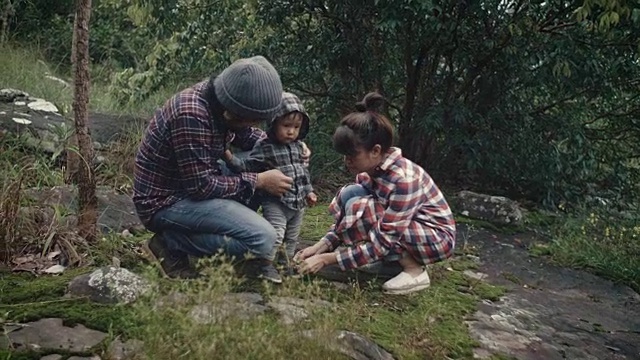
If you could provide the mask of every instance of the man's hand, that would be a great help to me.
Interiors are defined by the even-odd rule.
[[[301,155],[301,158],[304,166],[307,167],[309,166],[309,163],[311,155],[311,151],[308,147],[305,142],[302,142],[302,147],[303,151]]]
[[[317,202],[318,199],[316,194],[312,192],[306,196],[307,204],[311,207],[315,206]]]
[[[233,157],[233,155],[231,151],[226,149],[223,155],[223,159],[227,162],[228,162],[232,161]]]
[[[280,170],[276,169],[272,169],[264,172],[258,173],[257,177],[256,188],[263,190],[273,195],[277,196],[281,196],[287,191],[291,189],[293,183],[293,179],[283,174]]]

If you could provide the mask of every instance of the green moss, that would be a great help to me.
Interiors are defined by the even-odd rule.
[[[0,312],[4,318],[17,322],[28,322],[50,317],[61,318],[70,326],[79,323],[91,328],[106,332],[110,331],[127,336],[140,325],[135,316],[132,308],[125,306],[117,306],[97,304],[84,299],[63,298],[67,283],[75,276],[88,270],[76,269],[59,276],[50,276],[36,277],[25,274],[15,274],[4,276],[0,279]]]
[[[522,280],[512,273],[508,272],[503,272],[502,275],[502,277],[511,282],[518,285],[522,285]]]
[[[550,255],[552,254],[550,245],[549,244],[541,243],[534,243],[528,249],[531,256],[536,257],[541,257],[545,256]]]
[[[378,284],[374,284],[340,305],[344,307],[340,313],[333,313],[342,328],[350,329],[370,338],[394,354],[396,358],[407,359],[442,358],[472,358],[473,349],[477,344],[470,336],[464,321],[465,317],[475,312],[477,303],[482,299],[496,300],[504,293],[504,289],[481,282],[475,283],[469,292],[458,291],[461,286],[471,287],[468,280],[458,271],[449,271],[445,269],[453,265],[447,263],[431,267],[432,286],[428,290],[405,296],[391,296],[381,293]]]
[[[58,299],[64,294],[68,282],[76,276],[88,270],[86,269],[76,269],[70,270],[59,276],[45,276],[37,277],[28,273],[5,273],[0,280],[0,304],[11,304],[28,303]]]
[[[12,352],[8,350],[4,349],[0,349],[0,359],[3,360],[39,360],[43,356],[41,353],[33,351],[28,351]]]
[[[432,286],[428,290],[406,296],[389,296],[380,291],[381,281],[373,280],[366,283],[354,283],[347,289],[339,289],[329,282],[318,278],[289,279],[281,286],[241,280],[232,276],[231,267],[213,260],[201,264],[207,275],[206,281],[185,282],[154,279],[160,291],[130,306],[94,304],[85,299],[71,299],[63,297],[67,283],[75,276],[90,269],[66,271],[63,275],[38,277],[22,274],[8,274],[0,279],[0,311],[10,321],[27,322],[46,317],[56,317],[64,319],[67,325],[79,324],[125,338],[144,339],[146,356],[156,359],[173,359],[185,354],[198,358],[222,357],[235,358],[259,357],[265,359],[314,357],[330,359],[345,359],[343,355],[322,346],[322,342],[331,339],[328,335],[340,330],[354,331],[370,339],[401,359],[445,358],[471,358],[476,343],[469,334],[463,319],[475,311],[477,303],[482,299],[496,300],[504,293],[504,289],[464,277],[462,271],[476,268],[477,264],[471,260],[460,258],[435,265],[430,268]],[[289,326],[282,325],[273,311],[252,319],[240,321],[233,320],[207,325],[195,325],[189,314],[192,304],[209,302],[231,291],[245,291],[258,292],[267,300],[275,296],[287,296],[308,299],[323,299],[336,304],[335,308],[329,309],[322,308],[314,309],[308,320]],[[304,233],[305,239],[316,240],[323,235],[331,224],[331,218],[326,212],[326,207],[319,206],[308,211]],[[139,239],[135,238],[110,246],[102,244],[93,248],[94,256],[102,262],[114,255],[126,259]],[[177,290],[189,297],[187,304],[175,306],[159,311],[154,305],[157,297]],[[320,332],[311,339],[301,337],[300,332],[309,329]],[[12,358],[26,359],[39,358],[26,353],[15,353]],[[119,239],[108,237],[106,241]]]

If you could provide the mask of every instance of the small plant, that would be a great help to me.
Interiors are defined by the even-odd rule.
[[[605,211],[592,211],[585,214],[575,216],[553,229],[554,240],[548,249],[554,259],[562,264],[587,269],[595,273],[629,285],[637,291],[640,291],[640,228],[638,221],[640,217],[631,215],[626,220],[617,215],[613,215]]]

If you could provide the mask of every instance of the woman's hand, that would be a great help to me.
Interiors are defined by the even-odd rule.
[[[314,255],[310,257],[303,261],[299,268],[299,272],[303,274],[311,274],[316,273],[326,266],[337,262],[335,253],[326,253]]]
[[[322,239],[315,244],[302,250],[295,254],[293,258],[294,262],[299,263],[303,261],[308,258],[318,254],[323,254],[329,250],[329,247]]]
[[[311,257],[317,254],[317,250],[315,245],[306,248],[296,253],[293,258],[294,262],[299,263],[310,257]]]

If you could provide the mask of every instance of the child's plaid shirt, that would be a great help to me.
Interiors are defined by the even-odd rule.
[[[356,181],[372,194],[350,202],[343,215],[337,196],[332,201],[329,210],[336,220],[336,225],[322,238],[332,251],[341,244],[348,247],[336,253],[338,264],[344,270],[358,267],[378,260],[395,251],[401,246],[426,264],[448,258],[453,251],[456,230],[455,223],[451,210],[440,190],[423,168],[403,157],[400,149],[391,147],[374,176],[365,173],[357,174]]]
[[[241,159],[235,156],[228,164],[233,170],[240,172],[253,172],[258,173],[272,169],[279,169],[285,175],[293,179],[292,188],[283,194],[279,201],[292,210],[300,210],[307,207],[306,196],[313,191],[309,170],[303,163],[302,158],[303,149],[301,140],[297,140],[287,144],[281,144],[273,141],[268,136],[257,141],[255,145],[246,159]],[[265,194],[264,196],[273,196]]]

